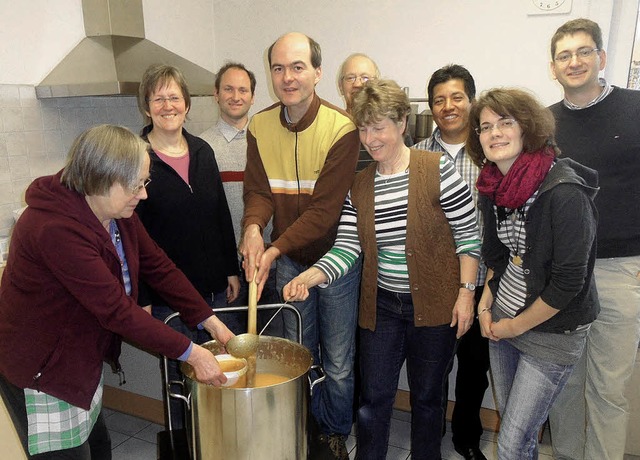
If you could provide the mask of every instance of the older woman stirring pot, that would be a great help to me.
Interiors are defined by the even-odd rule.
[[[57,174],[36,179],[26,191],[27,208],[16,224],[0,293],[0,392],[11,415],[26,452],[40,459],[111,459],[110,436],[102,417],[103,361],[111,363],[113,368],[122,373],[118,360],[122,336],[152,351],[188,362],[194,366],[198,380],[217,386],[227,381],[212,353],[148,315],[137,303],[138,281],[144,281],[164,296],[191,327],[202,326],[224,344],[234,335],[213,315],[210,308],[185,277],[148,235],[134,211],[139,201],[146,199],[146,187],[150,182],[148,144],[125,128],[103,124],[86,131],[73,142],[65,167]]]
[[[284,289],[284,299],[306,299],[310,287],[334,281],[347,272],[360,253],[364,253],[359,320],[361,391],[357,422],[358,443],[357,459],[385,459],[387,453],[391,413],[401,368],[406,358],[411,397],[412,417],[411,451],[413,459],[440,459],[443,380],[452,360],[456,338],[465,334],[473,320],[474,285],[478,264],[480,241],[471,192],[446,155],[409,149],[402,141],[410,108],[407,96],[395,82],[388,80],[368,81],[354,99],[353,116],[360,132],[361,141],[375,162],[357,176],[344,206],[335,245],[318,263],[292,280]]]
[[[596,211],[593,201],[597,188],[597,173],[569,159],[557,159],[558,150],[554,143],[555,123],[551,112],[525,91],[517,89],[493,89],[482,95],[472,107],[470,117],[471,131],[467,146],[474,161],[484,165],[477,182],[485,228],[482,255],[488,269],[487,278],[489,289],[485,289],[478,305],[479,318],[482,334],[490,339],[490,360],[498,409],[502,418],[498,442],[498,458],[504,460],[537,459],[538,434],[555,399],[565,384],[583,350],[590,324],[595,318],[599,310],[596,288],[592,276],[595,260]]]

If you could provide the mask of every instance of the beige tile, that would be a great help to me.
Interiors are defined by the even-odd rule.
[[[37,131],[33,131],[25,132],[24,137],[28,156],[36,156],[46,154],[45,148],[44,137],[44,132],[41,130]]]
[[[19,86],[15,85],[0,85],[0,107],[20,107],[20,103]]]
[[[8,136],[6,133],[0,133],[0,158],[6,158],[8,155],[7,145],[6,140]]]
[[[10,171],[9,166],[9,161],[8,157],[4,157],[6,158],[0,158],[0,183],[4,183],[6,182],[10,183],[11,179]]]
[[[11,133],[7,133],[5,139],[6,143],[6,147],[8,156],[17,156],[26,155],[27,149],[25,139],[24,132],[13,132]]]
[[[50,164],[50,160],[44,155],[39,156],[29,157],[28,162],[28,168],[30,172],[30,177],[33,178],[52,174],[56,171],[53,171]]]
[[[0,183],[0,204],[9,204],[14,202],[13,186],[11,182],[7,182],[5,183]]]
[[[43,107],[41,108],[43,127],[44,130],[55,130],[60,129],[60,115],[58,107]]]
[[[8,158],[9,162],[9,168],[12,180],[29,178],[30,176],[29,165],[26,154],[21,156],[12,156]]]
[[[65,155],[66,151],[63,149],[61,131],[43,131],[43,148],[47,155]]]
[[[43,129],[43,124],[42,113],[40,107],[36,106],[37,107],[23,107],[22,110],[23,125],[25,131],[39,131]]]
[[[31,184],[32,180],[31,178],[12,180],[13,200],[11,200],[15,203],[25,203],[25,192],[28,186]],[[21,204],[15,207],[17,208],[25,204]]]
[[[15,132],[22,131],[23,129],[22,109],[19,107],[6,107],[1,109],[3,128],[3,132]]]
[[[40,105],[38,99],[36,98],[35,87],[33,86],[19,86],[18,90],[19,90],[20,103],[21,107],[39,107]]]

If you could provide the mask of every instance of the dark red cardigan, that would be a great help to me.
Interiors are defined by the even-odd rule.
[[[144,348],[176,359],[188,348],[190,341],[141,309],[136,303],[138,280],[144,280],[165,298],[176,310],[181,311],[184,320],[193,327],[212,315],[211,309],[183,275],[149,236],[135,214],[130,218],[117,220],[131,277],[132,294],[127,297],[122,279],[120,262],[109,235],[92,211],[83,196],[62,186],[59,174],[39,178],[28,188],[26,196],[28,207],[19,219],[13,232],[8,262],[2,280],[0,291],[0,373],[16,386],[34,388],[87,410],[102,375],[103,361],[117,363],[122,336]]]

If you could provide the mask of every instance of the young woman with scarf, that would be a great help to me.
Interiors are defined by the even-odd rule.
[[[555,123],[551,112],[525,91],[514,89],[493,89],[482,95],[473,106],[470,115],[471,130],[467,146],[475,162],[484,166],[476,183],[480,194],[479,206],[484,218],[483,258],[488,268],[487,278],[489,289],[485,289],[478,306],[478,317],[483,335],[490,339],[490,359],[501,425],[498,441],[498,459],[537,459],[538,434],[556,397],[562,389],[582,352],[590,325],[599,311],[596,288],[592,275],[596,252],[595,241],[597,213],[592,200],[597,190],[597,173],[569,159],[557,159],[559,151],[554,142]]]

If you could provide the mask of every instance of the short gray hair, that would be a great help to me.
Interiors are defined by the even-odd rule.
[[[104,196],[114,184],[118,183],[125,188],[133,188],[138,183],[143,161],[149,149],[149,145],[138,136],[126,128],[107,124],[93,127],[80,134],[74,141],[69,151],[61,178],[61,183],[68,188],[86,196]]]

